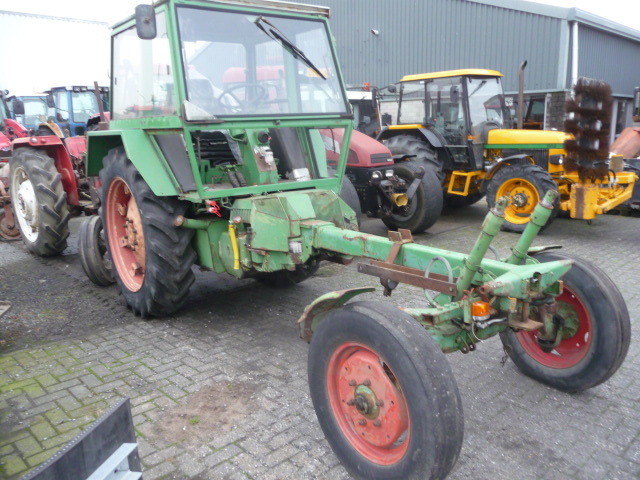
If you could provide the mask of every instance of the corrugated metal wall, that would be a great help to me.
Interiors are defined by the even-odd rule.
[[[579,25],[578,41],[579,47],[579,64],[578,69],[579,75],[597,79],[604,79],[611,85],[614,95],[633,96],[634,87],[640,86],[640,43],[591,28],[583,25]]]
[[[559,62],[559,49],[566,53],[568,38],[563,34],[567,24],[560,19],[490,5],[458,0],[312,0],[306,2],[326,5],[332,8],[331,23],[346,81],[355,84],[365,82],[381,86],[397,81],[402,75],[460,68],[488,68],[500,71],[505,75],[504,86],[506,91],[517,91],[517,68],[524,59],[528,60],[526,75],[526,91],[547,91],[561,88],[559,77],[565,78],[565,61]],[[372,34],[371,29],[378,30],[378,35]]]

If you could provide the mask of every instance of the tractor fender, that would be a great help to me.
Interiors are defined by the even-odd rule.
[[[507,157],[498,159],[492,164],[487,168],[485,177],[484,182],[488,181],[499,171],[504,167],[515,164],[535,164],[533,158],[528,155],[524,154],[518,154]]]
[[[143,130],[133,129],[129,130],[109,130],[87,132],[87,153],[86,168],[87,176],[98,176],[103,164],[103,159],[112,148],[123,147],[128,158],[134,165],[156,196],[175,196],[183,194],[177,181],[165,159],[153,142],[149,134]]]
[[[340,307],[357,295],[374,291],[376,289],[372,287],[361,287],[331,292],[330,292],[319,297],[306,307],[303,313],[297,322],[299,329],[300,337],[310,344],[313,333],[317,327],[318,323],[330,312]]]
[[[406,134],[424,138],[429,144],[435,148],[443,148],[446,144],[445,139],[435,129],[427,127],[417,128],[394,128],[384,127],[376,138],[379,142],[397,135]]]
[[[47,155],[54,159],[55,166],[61,177],[62,185],[67,197],[67,203],[71,205],[78,205],[79,203],[77,184],[72,161],[68,151],[63,142],[58,136],[53,134],[49,136],[36,136],[17,138],[13,141],[13,151],[22,148],[32,148],[46,151]]]

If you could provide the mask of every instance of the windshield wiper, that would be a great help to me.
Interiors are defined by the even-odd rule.
[[[474,94],[488,82],[486,80],[482,80],[480,84],[474,89],[472,93],[469,94],[469,98],[470,97]]]
[[[259,16],[255,21],[256,26],[268,36],[279,43],[296,58],[302,61],[324,80],[326,80],[326,76],[319,70],[297,46],[287,39],[285,35],[274,25],[263,17]],[[269,26],[268,30],[260,23],[263,23]]]

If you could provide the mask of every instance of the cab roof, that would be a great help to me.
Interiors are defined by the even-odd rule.
[[[403,82],[432,79],[459,76],[473,76],[496,77],[502,77],[503,75],[499,72],[494,70],[480,69],[460,69],[456,70],[452,70],[429,73],[406,75],[402,77],[400,81]]]

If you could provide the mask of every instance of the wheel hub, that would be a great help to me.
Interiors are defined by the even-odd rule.
[[[342,363],[337,387],[340,398],[340,409],[352,432],[366,445],[386,449],[394,448],[405,439],[408,432],[408,413],[405,399],[401,391],[395,382],[395,378],[375,353],[369,350],[362,350],[354,353]]]
[[[528,200],[526,195],[521,192],[519,192],[512,196],[511,200],[513,205],[518,208],[521,208],[527,205]]]
[[[378,406],[376,402],[380,402],[376,398],[375,393],[365,385],[358,385],[355,390],[354,405],[360,414],[370,419],[375,419],[378,415]]]
[[[121,178],[114,178],[110,184],[108,189],[105,208],[107,212],[105,229],[107,233],[111,258],[120,278],[128,289],[135,292],[141,288],[144,279],[145,267],[145,249],[143,229],[141,215],[136,202],[127,184]]]
[[[18,212],[32,229],[37,226],[37,214],[35,192],[30,181],[26,180],[21,183],[18,192]]]

